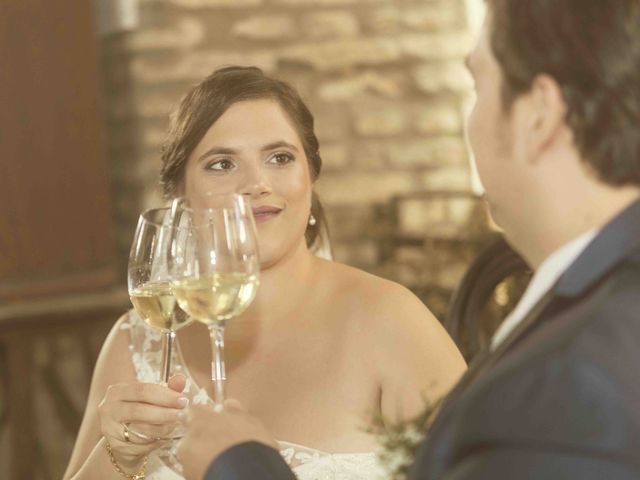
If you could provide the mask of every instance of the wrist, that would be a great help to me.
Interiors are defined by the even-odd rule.
[[[146,476],[146,469],[148,461],[148,456],[134,456],[120,455],[113,451],[108,441],[105,440],[104,446],[105,448],[110,462],[119,475],[125,478],[132,480],[143,480]]]
[[[146,455],[132,455],[124,454],[120,452],[112,451],[113,456],[122,469],[128,472],[139,471],[146,459]]]

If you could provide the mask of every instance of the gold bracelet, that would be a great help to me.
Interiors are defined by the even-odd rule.
[[[139,472],[135,474],[128,474],[124,472],[117,462],[114,455],[111,447],[108,441],[105,441],[105,447],[108,453],[109,458],[116,471],[122,476],[130,480],[144,480],[146,477],[146,469],[148,461],[148,456],[145,456],[142,466]]]

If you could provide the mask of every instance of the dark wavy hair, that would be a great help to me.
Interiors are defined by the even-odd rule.
[[[258,67],[228,66],[215,71],[190,90],[182,99],[176,110],[172,113],[170,129],[162,148],[162,159],[161,182],[164,196],[169,199],[177,194],[184,180],[185,169],[188,158],[211,126],[232,105],[241,101],[260,99],[272,99],[277,101],[292,121],[302,143],[309,165],[311,178],[314,182],[320,174],[322,163],[319,151],[319,143],[314,131],[314,118],[294,88],[286,82],[266,76]],[[326,226],[323,209],[314,191],[312,198],[311,213],[316,219],[315,225],[308,225],[305,235],[308,246],[312,246],[318,238],[319,234]]]
[[[486,0],[490,13],[491,47],[503,73],[502,93],[505,109],[509,109],[514,99],[531,88],[534,78],[539,74],[548,74],[558,82],[568,109],[566,120],[573,133],[575,144],[584,161],[596,172],[600,180],[613,186],[633,185],[640,186],[640,0]]]

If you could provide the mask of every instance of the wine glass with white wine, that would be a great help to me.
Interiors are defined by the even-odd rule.
[[[128,289],[131,301],[137,313],[146,324],[161,332],[163,340],[163,362],[161,376],[158,380],[160,384],[167,385],[171,372],[171,363],[177,330],[187,325],[191,320],[187,314],[177,306],[171,286],[168,268],[173,225],[170,208],[157,208],[146,210],[140,215],[130,252],[128,267]],[[183,432],[180,427],[176,427],[166,439],[179,438]],[[149,440],[148,436],[138,428],[129,431],[142,438]]]
[[[177,198],[172,205],[174,224],[170,269],[171,285],[176,299],[182,309],[192,318],[207,325],[209,329],[212,351],[212,380],[214,387],[214,404],[217,409],[222,408],[225,396],[224,329],[227,322],[245,311],[255,297],[259,282],[259,263],[254,218],[248,198],[238,194],[209,194]]]

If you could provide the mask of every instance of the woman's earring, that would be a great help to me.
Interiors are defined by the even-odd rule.
[[[311,214],[309,218],[308,223],[311,226],[315,226],[317,222],[314,216]]]

